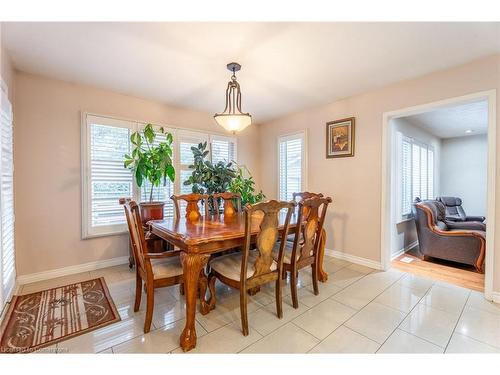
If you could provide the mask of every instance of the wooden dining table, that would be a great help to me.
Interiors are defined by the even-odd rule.
[[[245,219],[243,213],[237,213],[230,216],[218,215],[202,216],[198,219],[193,221],[185,218],[170,218],[163,220],[149,222],[151,232],[155,235],[170,243],[181,250],[180,258],[183,267],[184,279],[184,288],[186,308],[186,315],[185,326],[180,337],[180,346],[184,351],[188,351],[196,347],[197,336],[195,326],[195,318],[198,289],[199,275],[206,265],[211,255],[230,249],[243,246],[245,231]],[[323,229],[320,242],[319,261],[319,280],[325,282],[329,276],[323,269],[324,247],[327,235]],[[252,233],[258,233],[262,216],[256,214],[252,219]],[[295,233],[297,229],[297,211],[291,217],[289,233]],[[286,214],[282,211],[279,216],[279,230],[281,235],[283,230]]]

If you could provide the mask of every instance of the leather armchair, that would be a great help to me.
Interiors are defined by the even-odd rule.
[[[457,197],[438,197],[436,200],[444,204],[446,211],[446,219],[452,221],[477,221],[481,223],[485,221],[485,216],[467,216],[462,206],[462,200]]]
[[[486,243],[485,231],[476,230],[454,229],[449,227],[444,214],[445,210],[444,206],[439,202],[430,200],[414,203],[414,214],[416,225],[420,252],[423,254],[424,258],[431,257],[453,261],[474,266],[478,272],[483,273]]]

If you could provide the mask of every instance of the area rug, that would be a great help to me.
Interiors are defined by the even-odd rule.
[[[0,329],[0,353],[7,353],[30,352],[120,321],[120,317],[111,297],[103,277],[25,295],[14,295]]]

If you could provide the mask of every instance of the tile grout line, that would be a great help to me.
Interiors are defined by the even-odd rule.
[[[262,334],[255,328],[249,322],[249,326],[253,329],[257,331],[262,337],[245,347],[236,353],[241,353],[242,351],[264,339],[265,337],[269,336],[284,326],[289,323],[293,323],[293,321],[307,312],[319,304],[318,302],[315,306],[309,307],[305,305],[307,309],[301,314],[300,314],[293,318],[289,321],[279,326],[265,335]],[[359,279],[341,289],[335,293],[334,294],[338,293],[344,289],[360,280],[367,275],[375,271],[376,270],[364,275]],[[352,264],[354,264],[355,263],[351,263],[349,264],[344,266],[335,271],[336,272],[340,271],[340,270],[348,267]],[[273,303],[274,302],[270,302],[267,306]],[[320,341],[317,345],[321,344],[321,339]],[[308,286],[304,286],[304,288],[306,287]],[[312,336],[316,338],[314,335]],[[326,298],[329,299],[330,297]],[[310,333],[307,334],[311,335]],[[334,273],[333,271],[332,274]]]
[[[335,329],[326,337],[322,340],[315,346],[310,350],[312,350],[319,345],[335,332],[339,328],[342,326],[378,344],[380,344],[374,340],[355,330],[345,325],[346,322],[351,319],[358,314],[362,310],[371,303],[379,296],[399,281],[406,275],[402,272],[402,275],[392,283],[385,288],[382,292],[377,295],[365,305],[355,312],[352,316],[347,319],[340,325]],[[377,271],[375,270],[365,275],[364,276],[340,290],[329,298],[330,299],[352,309],[356,310],[356,309],[341,302],[336,300],[332,299],[333,296],[339,293],[348,287],[360,281],[365,277]],[[387,272],[386,270],[381,272]],[[389,308],[391,307],[385,306]],[[395,310],[397,309],[392,309]]]
[[[445,353],[449,345],[457,327],[459,322],[462,317],[464,311],[470,298],[471,292],[469,291],[467,298],[463,306],[456,322],[454,326],[450,336],[446,345],[443,353]]]
[[[408,317],[419,304],[428,294],[431,290],[434,285],[434,281],[433,283],[426,292],[418,301],[409,311],[395,328],[384,341],[376,352],[377,354],[381,348],[394,333]],[[426,341],[427,342],[431,343],[431,342],[418,336],[406,331],[405,330],[401,329],[402,331]]]

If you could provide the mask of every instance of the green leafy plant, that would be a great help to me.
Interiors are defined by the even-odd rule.
[[[153,198],[153,189],[160,186],[161,184],[165,185],[167,177],[170,181],[174,182],[175,178],[175,171],[172,161],[172,149],[173,137],[171,133],[165,132],[163,128],[158,129],[160,133],[165,135],[165,141],[155,144],[155,140],[157,136],[151,124],[147,124],[142,134],[139,132],[132,133],[130,139],[133,146],[131,155],[125,155],[124,167],[132,170],[136,183],[140,188],[147,179],[151,184],[151,188],[149,196],[150,203]]]
[[[237,169],[236,173],[236,177],[232,180],[229,187],[229,191],[240,194],[243,207],[247,204],[254,204],[259,202],[263,200],[265,196],[262,191],[255,193],[255,182],[250,172],[245,166],[241,166],[235,163]]]
[[[236,176],[236,172],[233,166],[233,163],[225,163],[221,161],[214,163],[206,159],[209,153],[207,149],[207,142],[204,142],[192,147],[191,148],[194,158],[194,163],[188,167],[192,169],[192,173],[183,184],[187,186],[192,185],[192,192],[202,194],[213,194],[227,191],[231,182]]]

